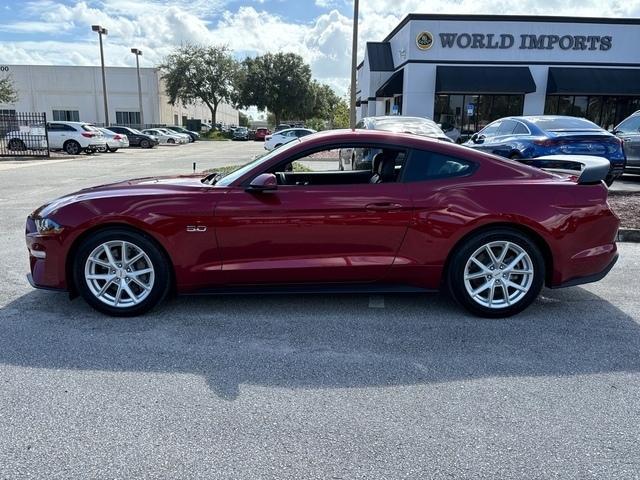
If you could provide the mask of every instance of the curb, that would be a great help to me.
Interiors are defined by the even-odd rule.
[[[617,242],[629,242],[640,243],[640,229],[619,229],[617,237]]]

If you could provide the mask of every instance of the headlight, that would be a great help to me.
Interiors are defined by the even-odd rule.
[[[42,235],[51,234],[57,234],[61,232],[63,227],[51,219],[49,218],[36,218],[34,220],[38,234]]]

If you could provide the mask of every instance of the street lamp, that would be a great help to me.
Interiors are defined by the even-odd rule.
[[[137,75],[138,87],[139,105],[140,119],[141,127],[144,127],[144,121],[143,112],[142,99],[141,82],[139,62],[139,58],[142,54],[142,50],[135,48],[131,48],[131,52],[136,56],[136,63]]]
[[[351,70],[350,103],[350,128],[354,130],[356,122],[356,85],[357,63],[357,46],[358,24],[358,16],[359,2],[358,0],[354,0],[353,36],[352,41],[352,61]]]
[[[104,28],[99,25],[92,25],[92,31],[97,32],[99,36],[100,51],[101,61],[102,79],[103,89],[104,102],[105,120],[105,126],[109,126],[108,104],[107,95],[106,80],[104,59],[103,48],[102,35],[107,35],[108,32],[106,28]]]

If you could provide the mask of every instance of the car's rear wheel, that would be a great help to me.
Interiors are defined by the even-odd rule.
[[[25,144],[22,140],[18,139],[11,139],[8,144],[9,150],[20,151],[27,149]]]
[[[169,138],[168,140],[167,138],[167,143],[170,144],[175,144],[175,140],[173,138]]]
[[[448,287],[454,298],[469,311],[476,315],[492,318],[507,317],[520,312],[532,303],[538,295],[543,285],[545,276],[545,263],[541,251],[529,237],[515,230],[507,229],[496,229],[482,232],[470,238],[455,251],[449,265],[448,278]]]
[[[76,155],[80,153],[82,149],[80,145],[77,141],[73,140],[68,140],[68,141],[64,143],[63,148],[66,153],[72,155]]]
[[[110,152],[114,153],[118,151],[118,148],[109,148],[109,152]]]
[[[127,230],[118,228],[100,231],[86,239],[80,246],[75,257],[73,268],[74,282],[77,289],[87,303],[100,312],[114,316],[133,316],[145,313],[162,301],[169,291],[171,278],[170,271],[166,257],[157,245],[145,235]]]
[[[515,160],[520,160],[523,158],[521,154],[518,152],[512,152],[509,157],[510,159]]]
[[[150,148],[151,146],[150,142],[148,140],[144,139],[140,141],[140,147],[143,148]]]

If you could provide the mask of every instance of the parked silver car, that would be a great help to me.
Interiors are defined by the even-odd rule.
[[[613,133],[624,141],[623,146],[627,161],[624,171],[630,173],[640,173],[640,109],[628,117],[613,129]]]

